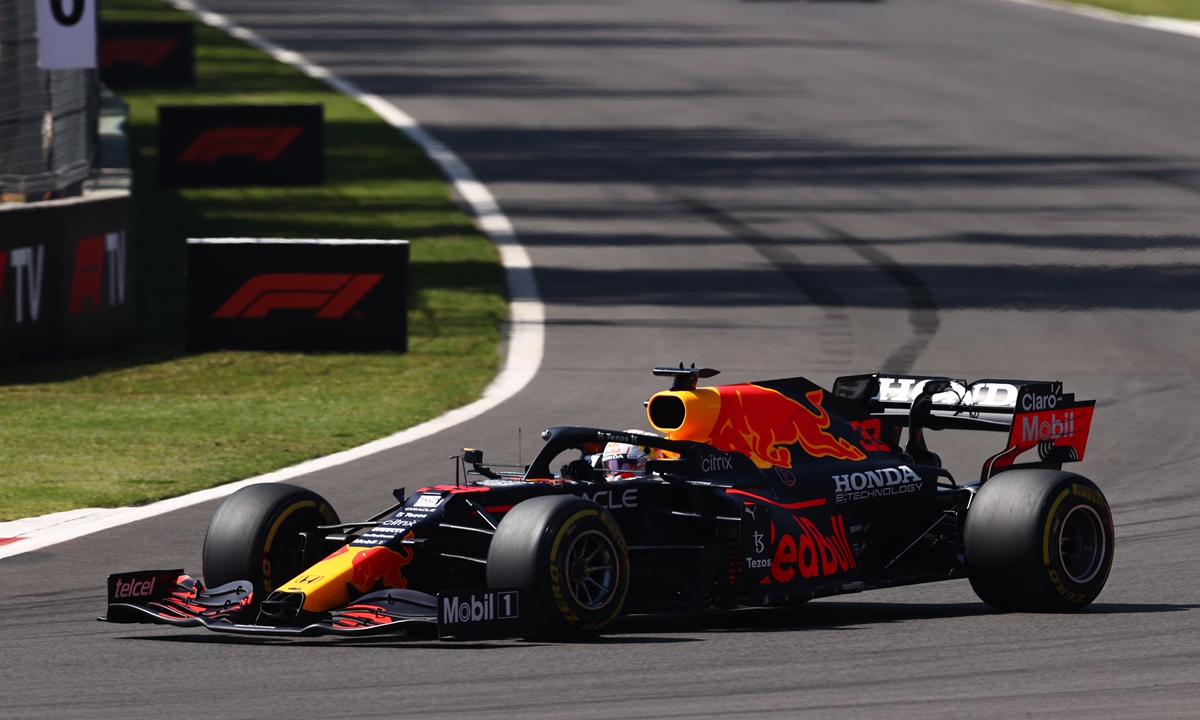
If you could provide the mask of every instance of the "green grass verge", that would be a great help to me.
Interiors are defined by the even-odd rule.
[[[181,90],[124,90],[119,93],[129,104],[135,204],[139,343],[134,347],[97,357],[8,368],[0,372],[0,521],[79,507],[141,504],[246,477],[354,446],[420,422],[476,399],[498,369],[499,323],[506,314],[502,271],[494,247],[454,205],[437,171],[419,149],[361,105],[219,31],[196,24],[197,84]],[[410,348],[409,353],[337,354],[227,352],[187,355],[183,349],[184,238],[222,236],[393,238],[411,239]],[[157,105],[230,102],[323,103],[326,123],[326,183],[320,187],[163,190],[156,185]],[[102,17],[108,20],[185,20],[191,18],[156,0],[103,0]]]
[[[1195,20],[1200,20],[1200,0],[1071,0],[1078,4],[1084,4],[1133,15],[1158,16]]]

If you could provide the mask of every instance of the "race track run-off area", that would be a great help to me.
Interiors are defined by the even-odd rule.
[[[735,0],[598,0],[591,3],[219,0],[205,6],[390,101],[458,155],[494,195],[530,256],[546,314],[545,353],[538,374],[519,394],[472,420],[412,443],[295,479],[329,498],[343,519],[367,517],[391,503],[391,491],[452,479],[448,455],[467,445],[500,462],[531,457],[538,431],[548,426],[646,427],[641,402],[666,385],[649,368],[682,361],[719,368],[722,383],[804,375],[827,387],[837,375],[887,370],[963,377],[1045,378],[1098,402],[1086,460],[1070,468],[1091,477],[1107,493],[1117,526],[1116,556],[1107,588],[1086,611],[1073,615],[1000,614],[977,600],[965,580],[820,600],[790,611],[747,611],[702,618],[629,620],[593,643],[246,640],[202,631],[99,623],[109,571],[182,567],[199,574],[201,543],[216,500],[0,560],[0,715],[7,717],[157,717],[184,712],[211,717],[569,717],[1192,718],[1200,714],[1200,382],[1200,40],[997,0],[881,0],[877,2],[742,2]],[[1000,436],[930,432],[930,445],[960,479],[973,480]]]

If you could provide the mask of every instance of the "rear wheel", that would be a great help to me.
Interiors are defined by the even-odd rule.
[[[254,585],[253,604],[255,608],[272,591],[305,570],[301,533],[314,530],[319,525],[338,524],[339,518],[330,504],[315,492],[297,486],[279,483],[262,483],[248,486],[234,493],[219,506],[208,527],[203,548],[203,575],[206,586],[211,587],[238,580],[249,581]]]
[[[1105,585],[1111,566],[1114,548],[1114,532],[1111,514],[1104,496],[1094,483],[1076,474],[1050,470],[1033,469],[1007,471],[987,481],[972,500],[966,519],[964,542],[972,587],[984,602],[1006,611],[1067,612],[1081,609],[1092,602]]]
[[[489,587],[517,587],[523,590],[529,613],[540,636],[555,639],[576,639],[597,635],[615,619],[621,610],[629,585],[629,566],[625,541],[612,516],[597,503],[571,496],[548,496],[524,501],[508,512],[495,533],[488,553],[487,582]]]

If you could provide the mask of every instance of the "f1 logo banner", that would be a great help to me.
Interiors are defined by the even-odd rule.
[[[135,314],[128,194],[120,193],[106,196],[74,198],[35,203],[0,206],[0,364],[31,361],[57,356],[110,349],[134,338]]]
[[[188,85],[194,83],[194,50],[193,25],[189,22],[154,23],[150,22],[103,22],[100,29],[100,49],[99,58],[102,80],[110,86],[155,86]]]
[[[165,187],[316,185],[323,183],[323,105],[313,104],[265,106],[239,105],[217,106],[159,106],[159,184]]]
[[[37,0],[40,65],[42,70],[96,68],[96,0]]]
[[[318,351],[405,351],[407,339],[408,242],[399,240],[312,240],[224,238],[188,240],[187,313],[187,344],[189,350],[244,349]]]

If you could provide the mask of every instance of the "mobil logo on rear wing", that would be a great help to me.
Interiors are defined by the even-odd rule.
[[[1006,449],[987,461],[984,466],[984,477],[994,474],[995,469],[1012,465],[1018,456],[1036,447],[1041,462],[1056,464],[1078,461],[1083,459],[1096,401],[1076,401],[1073,394],[1062,394],[1060,384],[1023,384],[1018,393]]]
[[[984,430],[1008,432],[1007,448],[985,464],[985,477],[992,469],[1010,465],[1024,452],[1037,448],[1041,463],[1058,463],[1082,460],[1096,401],[1077,401],[1073,393],[1064,393],[1062,382],[1000,379],[985,379],[972,382],[941,377],[874,374],[837,378],[833,393],[874,415],[892,419],[893,424],[906,421],[916,401],[923,396],[930,397],[929,427]]]

